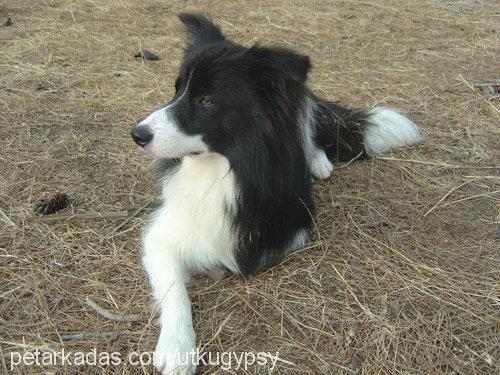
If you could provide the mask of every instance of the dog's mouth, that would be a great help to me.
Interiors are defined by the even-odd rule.
[[[191,158],[203,158],[210,152],[208,151],[201,150],[199,151],[193,151],[186,154],[184,155]]]
[[[192,151],[188,150],[173,153],[169,152],[160,152],[151,144],[147,144],[143,149],[146,153],[152,157],[157,158],[173,159],[177,158],[190,157],[201,157],[209,152],[208,150],[203,150],[197,149]]]

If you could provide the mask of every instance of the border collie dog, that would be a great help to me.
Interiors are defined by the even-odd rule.
[[[143,235],[143,264],[150,280],[154,299],[159,305],[161,330],[154,356],[154,365],[163,374],[194,374],[197,366],[189,360],[191,353],[196,351],[196,341],[186,283],[190,275],[223,266],[238,275],[249,275],[278,262],[288,253],[304,245],[311,230],[314,207],[311,195],[311,178],[324,179],[329,177],[333,169],[331,160],[346,161],[364,158],[418,142],[421,136],[417,126],[407,118],[391,109],[383,107],[362,111],[351,110],[317,97],[304,85],[310,68],[310,58],[282,48],[268,48],[257,45],[247,48],[228,40],[211,20],[202,15],[184,13],[179,16],[190,37],[175,84],[175,95],[167,105],[155,111],[134,127],[131,133],[134,141],[153,157],[163,190],[161,207],[157,209]]]

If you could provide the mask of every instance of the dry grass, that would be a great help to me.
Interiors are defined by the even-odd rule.
[[[328,181],[315,184],[317,236],[308,247],[288,257],[283,263],[247,281],[229,275],[218,281],[199,276],[190,288],[199,343],[209,350],[275,352],[294,365],[281,364],[274,373],[334,374],[338,373],[489,374],[498,371],[498,304],[499,101],[487,100],[467,86],[464,80],[498,78],[498,4],[493,1],[313,1],[301,4],[286,0],[272,2],[238,1],[226,6],[218,2],[114,1],[6,1],[0,2],[0,15],[12,16],[13,25],[0,28],[0,136],[3,142],[0,154],[0,373],[7,372],[11,352],[37,348],[112,351],[153,350],[157,333],[148,310],[147,282],[140,266],[139,235],[148,210],[138,210],[156,198],[158,192],[145,173],[146,160],[127,135],[134,120],[169,100],[184,39],[175,14],[183,9],[208,12],[232,38],[247,45],[257,41],[288,46],[310,55],[315,65],[309,84],[320,95],[362,107],[383,103],[397,107],[421,124],[426,137],[422,145],[337,170]],[[74,201],[66,213],[141,211],[131,219],[54,222],[40,222],[31,203],[44,194],[56,191],[67,192]],[[94,367],[45,368],[56,373],[152,373],[152,367]],[[88,295],[104,308],[119,314],[140,314],[141,320],[129,324],[101,318],[84,303]],[[62,334],[111,331],[125,328],[131,332],[120,337],[62,341]],[[133,58],[134,51],[148,47],[163,58],[158,62],[142,62]],[[266,373],[265,369],[254,367],[236,373]],[[202,368],[202,373],[222,372],[211,368]],[[27,373],[21,366],[12,373]],[[33,367],[29,373],[45,373]]]

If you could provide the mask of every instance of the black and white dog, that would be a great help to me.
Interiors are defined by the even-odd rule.
[[[310,65],[309,58],[286,49],[255,46],[246,48],[227,39],[213,22],[202,15],[185,13],[178,16],[191,36],[175,84],[175,96],[166,106],[155,111],[132,129],[133,140],[155,158],[163,189],[163,204],[155,213],[145,231],[143,263],[149,277],[155,301],[159,304],[161,331],[154,357],[155,366],[164,374],[193,374],[197,367],[188,361],[189,353],[196,350],[196,342],[186,284],[191,274],[222,266],[239,275],[249,275],[274,264],[291,251],[304,245],[311,230],[313,206],[311,195],[311,177],[322,179],[329,177],[333,169],[332,160],[346,161],[382,153],[395,148],[420,142],[421,136],[416,124],[390,108],[376,108],[366,111],[353,111],[314,96],[305,85]]]

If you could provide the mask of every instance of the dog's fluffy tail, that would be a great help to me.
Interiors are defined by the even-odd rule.
[[[366,119],[367,123],[363,131],[363,143],[365,151],[368,156],[381,154],[393,149],[415,144],[421,141],[421,134],[419,128],[411,120],[390,108],[384,107],[379,107],[368,110]]]
[[[377,107],[367,111],[355,111],[340,106],[334,103],[317,101],[315,111],[315,141],[318,146],[325,151],[329,159],[341,161],[348,161],[354,158],[360,159],[384,153],[390,150],[418,143],[422,138],[419,128],[411,120],[390,108],[384,107]]]

